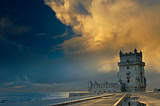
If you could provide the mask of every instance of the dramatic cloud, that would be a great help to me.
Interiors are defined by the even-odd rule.
[[[97,52],[104,55],[108,55],[105,57],[111,57],[111,59],[106,59],[110,64],[110,60],[113,60],[114,56],[116,59],[113,61],[117,61],[118,51],[123,48],[127,51],[133,50],[135,47],[142,50],[147,67],[151,67],[149,63],[154,63],[154,69],[158,71],[159,67],[159,51],[158,47],[160,38],[159,33],[160,35],[160,11],[158,1],[152,1],[154,2],[143,0],[139,1],[127,0],[86,0],[78,0],[74,1],[68,0],[45,0],[45,3],[51,7],[56,13],[57,18],[63,23],[72,27],[73,27],[74,32],[83,35],[80,37],[75,37],[68,40],[59,45],[66,53],[74,54],[87,53],[91,54]]]
[[[62,49],[65,53],[71,57],[76,57],[78,61],[83,61],[87,64],[86,67],[94,67],[96,71],[101,71],[108,72],[114,70],[118,70],[117,63],[115,63],[119,61],[118,53],[120,49],[125,52],[133,51],[134,47],[143,52],[143,61],[147,63],[145,69],[149,72],[156,73],[160,73],[159,66],[160,60],[160,54],[159,56],[160,51],[159,47],[160,43],[160,2],[157,0],[151,0],[153,1],[147,0],[75,0],[44,0],[46,5],[50,6],[56,14],[56,17],[64,24],[72,27],[74,32],[77,34],[83,35],[78,37],[73,37],[68,40],[57,46],[58,49]],[[88,62],[94,63],[89,65],[88,66]]]

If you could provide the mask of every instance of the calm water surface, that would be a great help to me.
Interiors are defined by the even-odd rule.
[[[69,92],[0,92],[0,104],[9,103],[19,102],[30,101],[39,101],[44,100],[55,99],[64,98],[68,98],[69,94]]]

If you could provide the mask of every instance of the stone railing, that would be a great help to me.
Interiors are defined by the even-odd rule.
[[[118,62],[118,66],[125,65],[136,65],[136,64],[140,65],[145,66],[145,63],[140,61],[132,61],[128,62]]]

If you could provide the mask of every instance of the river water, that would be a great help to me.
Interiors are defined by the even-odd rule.
[[[5,104],[19,102],[34,101],[40,101],[44,100],[57,99],[64,98],[68,98],[69,94],[69,92],[0,92],[0,105]]]

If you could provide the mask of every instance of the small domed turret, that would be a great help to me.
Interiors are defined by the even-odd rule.
[[[130,53],[131,54],[132,54],[131,50]]]
[[[141,49],[140,52],[142,55]]]
[[[120,49],[119,55],[121,56],[122,55],[122,51]]]
[[[137,53],[137,49],[135,48],[134,52]]]

